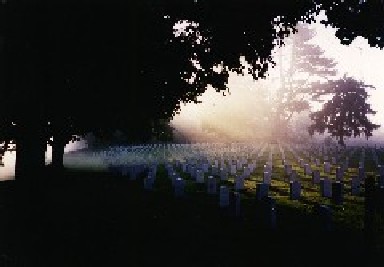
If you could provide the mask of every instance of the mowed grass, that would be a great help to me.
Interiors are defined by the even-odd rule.
[[[331,207],[334,226],[337,231],[344,231],[356,236],[357,239],[362,238],[364,226],[364,181],[361,185],[360,195],[355,196],[351,195],[351,177],[358,176],[358,167],[360,156],[360,150],[355,148],[347,150],[340,157],[342,160],[349,156],[349,167],[344,174],[343,202],[340,206],[335,204],[328,198],[322,197],[320,191],[320,184],[313,185],[311,175],[304,175],[304,169],[299,166],[292,153],[286,150],[286,161],[293,165],[293,169],[297,172],[302,188],[300,200],[291,200],[289,188],[288,176],[284,174],[284,169],[280,152],[275,147],[273,150],[273,162],[272,181],[270,186],[269,195],[276,200],[277,210],[277,223],[280,228],[293,228],[305,221],[306,227],[314,229],[318,224],[318,219],[314,214],[314,208],[316,204],[323,204]],[[268,159],[269,151],[264,151],[263,155],[257,159],[257,167],[250,177],[251,178],[245,180],[245,189],[241,191],[241,199],[242,213],[244,220],[251,224],[255,222],[256,203],[255,199],[257,183],[262,183],[263,165]],[[186,181],[186,194],[191,201],[206,201],[201,199],[207,198],[205,185],[199,185],[195,183],[189,174],[182,173],[181,169],[175,169]],[[172,194],[172,187],[165,170],[162,171],[163,165],[159,170],[157,182],[154,189]],[[311,166],[311,170],[320,170],[320,177],[329,177],[332,181],[336,181],[336,167],[340,165],[331,165],[331,173],[325,173],[323,166],[324,158],[321,158],[321,164],[317,167],[312,161]],[[371,154],[366,152],[365,168],[367,176],[377,174],[377,167],[370,158]],[[382,217],[376,215],[377,233],[377,246],[381,246],[384,241],[384,237],[381,223]],[[228,181],[221,181],[217,176],[218,186],[225,185],[229,187],[232,192],[234,191],[234,175],[229,175]],[[299,152],[298,156],[308,162],[310,158]],[[214,200],[217,207],[219,199],[216,195],[215,197],[209,197]],[[383,151],[378,153],[379,158],[382,157]],[[354,149],[355,151],[351,157],[350,153]],[[331,161],[330,156],[327,161]],[[250,158],[248,162],[252,162]]]
[[[269,195],[276,200],[277,227],[273,232],[265,226],[262,209],[255,198],[257,184],[262,182],[263,166],[268,159],[269,153],[268,148],[257,160],[257,168],[245,182],[245,189],[240,191],[241,197],[241,217],[234,216],[233,206],[226,209],[219,209],[219,195],[208,195],[206,184],[196,184],[189,174],[181,172],[180,168],[174,168],[186,181],[185,198],[175,198],[171,181],[163,164],[159,165],[153,191],[143,190],[144,173],[132,182],[129,176],[122,176],[109,173],[100,168],[95,172],[88,169],[67,169],[61,179],[53,176],[44,181],[44,189],[39,206],[34,217],[39,217],[32,228],[33,238],[37,238],[33,251],[45,258],[39,266],[125,266],[152,266],[156,265],[175,266],[310,266],[316,257],[316,262],[331,265],[335,263],[352,265],[361,262],[361,266],[371,266],[362,255],[365,248],[363,236],[364,220],[364,186],[359,196],[350,196],[350,181],[352,176],[356,176],[360,152],[358,148],[349,159],[349,168],[344,177],[344,201],[342,205],[335,205],[330,199],[321,197],[319,185],[312,185],[311,176],[305,176],[293,154],[285,149],[286,160],[293,165],[301,182],[302,192],[300,200],[290,200],[289,184],[284,173],[280,151],[275,145],[272,149],[273,157],[273,172]],[[314,206],[319,203],[331,206],[334,227],[331,232],[323,232],[321,223],[314,212]],[[16,226],[6,234],[15,246],[25,246],[28,235],[13,238],[21,228]],[[377,232],[376,245],[383,253],[383,217],[376,215]],[[369,158],[371,153],[366,153],[366,167],[367,175],[376,174],[376,168]],[[228,181],[221,181],[217,177],[218,187],[225,184],[234,193],[234,175],[229,175]],[[322,165],[318,167],[311,163],[311,168],[320,170],[321,177],[329,176],[334,181],[336,166],[332,166],[331,174],[324,173]],[[308,162],[309,158],[298,149],[297,154]],[[19,249],[15,254],[10,248],[9,256],[19,255]],[[173,153],[167,152],[168,157],[173,157]],[[39,231],[36,237],[35,228]],[[323,255],[325,247],[327,254]],[[383,156],[381,151],[378,158]]]

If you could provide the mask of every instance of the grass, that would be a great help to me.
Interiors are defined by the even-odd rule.
[[[143,175],[133,182],[127,177],[110,174],[100,169],[93,171],[86,169],[66,169],[63,176],[48,175],[43,181],[39,198],[28,206],[29,214],[23,214],[23,209],[15,204],[12,194],[1,199],[0,213],[7,216],[7,223],[2,219],[3,240],[7,240],[7,245],[1,246],[0,251],[9,258],[9,266],[15,266],[21,262],[22,266],[150,266],[156,265],[177,266],[309,266],[315,262],[330,265],[334,264],[371,266],[364,253],[366,248],[363,239],[364,191],[358,196],[350,196],[350,177],[357,174],[358,156],[350,158],[350,166],[344,180],[344,205],[334,205],[331,200],[320,196],[318,185],[312,185],[310,176],[305,176],[302,169],[298,167],[291,153],[286,150],[286,158],[294,164],[302,183],[302,196],[300,200],[289,200],[289,185],[286,181],[279,151],[274,147],[273,152],[273,170],[270,194],[276,201],[277,229],[272,231],[264,224],[263,206],[255,200],[256,183],[262,182],[263,163],[268,159],[269,152],[265,151],[258,160],[256,170],[245,182],[245,189],[241,191],[241,217],[233,216],[233,207],[221,210],[218,206],[218,195],[207,195],[205,185],[195,184],[189,174],[179,173],[186,181],[185,198],[176,199],[164,165],[159,165],[153,191],[143,191]],[[333,232],[324,232],[314,210],[315,203],[330,205],[333,212],[334,228]],[[383,216],[375,216],[375,222],[378,226],[376,239],[379,250],[383,252]],[[234,177],[230,175],[228,181],[220,181],[218,185],[227,185],[233,193]],[[367,160],[366,167],[368,173],[374,173],[375,166]],[[312,169],[319,169],[322,177],[326,175],[321,168],[311,165]],[[334,180],[335,170],[334,165],[330,177]],[[299,153],[300,157],[305,158],[303,154]]]

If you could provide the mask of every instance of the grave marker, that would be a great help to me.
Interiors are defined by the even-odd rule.
[[[183,178],[178,177],[177,179],[176,177],[174,189],[175,189],[175,197],[180,198],[184,197],[185,180],[181,179]]]
[[[327,177],[320,179],[320,188],[322,197],[326,197],[328,198],[332,197],[332,185],[331,180]]]
[[[360,193],[360,179],[356,176],[352,176],[351,179],[351,195],[359,195]]]
[[[216,178],[212,176],[208,176],[207,183],[207,193],[211,195],[212,195],[217,193],[216,182]]]
[[[227,186],[220,186],[220,192],[219,201],[219,205],[221,208],[228,207],[229,205],[229,190]]]
[[[301,185],[299,181],[290,181],[290,199],[292,200],[296,200],[300,199],[301,193]]]
[[[271,184],[271,176],[270,172],[264,172],[263,175],[263,183],[267,184]]]
[[[312,173],[312,184],[319,184],[320,182],[320,171],[318,170],[314,170]]]

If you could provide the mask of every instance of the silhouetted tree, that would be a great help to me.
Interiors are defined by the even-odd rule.
[[[377,113],[371,109],[370,105],[367,101],[368,96],[367,89],[374,87],[365,84],[350,77],[343,76],[345,78],[334,81],[329,81],[326,87],[323,87],[322,94],[326,93],[333,97],[325,103],[321,110],[314,112],[310,115],[313,123],[309,128],[309,132],[312,136],[316,132],[323,133],[327,130],[332,136],[337,138],[340,145],[345,145],[345,137],[365,135],[367,139],[372,135],[372,131],[380,127],[370,121],[369,115]]]

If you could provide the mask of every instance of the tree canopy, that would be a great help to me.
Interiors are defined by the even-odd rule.
[[[17,164],[16,169],[43,165],[45,144],[50,138],[67,141],[72,135],[88,132],[105,133],[119,128],[139,138],[150,131],[152,120],[170,119],[179,109],[180,101],[193,102],[210,85],[219,91],[225,90],[229,71],[252,75],[256,79],[264,77],[268,69],[274,65],[271,56],[272,49],[283,42],[284,38],[294,31],[298,21],[311,22],[319,10],[325,10],[330,25],[340,28],[336,37],[350,40],[359,35],[369,39],[371,45],[384,46],[381,38],[383,34],[382,5],[366,1],[256,1],[242,0],[218,1],[175,0],[97,1],[79,0],[41,1],[8,0],[1,3],[2,23],[0,32],[3,42],[1,53],[4,81],[0,92],[3,100],[0,112],[2,140],[16,139],[18,153],[17,161],[30,163]],[[241,56],[250,64],[246,68],[240,61]],[[175,25],[184,29],[177,37]],[[374,19],[365,21],[367,14]]]

